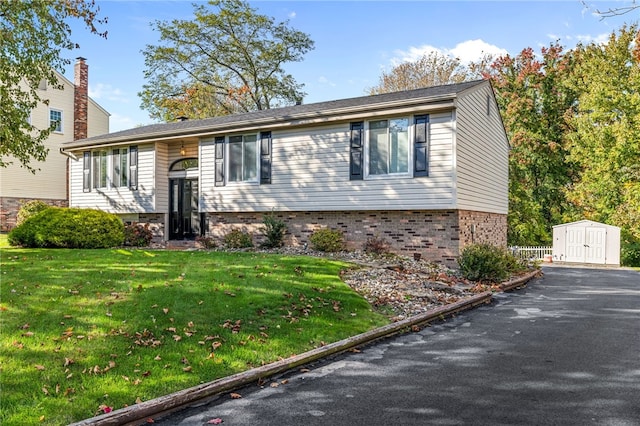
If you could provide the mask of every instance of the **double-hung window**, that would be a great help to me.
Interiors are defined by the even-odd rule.
[[[55,109],[51,109],[49,110],[50,116],[50,126],[54,126],[53,129],[54,132],[61,133],[63,132],[62,119],[62,111],[60,110]]]
[[[257,134],[252,135],[230,136],[228,145],[229,149],[228,174],[228,182],[253,182],[257,181]]]
[[[125,148],[119,148],[113,149],[112,154],[112,164],[113,168],[112,175],[112,185],[115,187],[128,187],[129,163],[129,159],[128,150],[125,146]]]
[[[107,188],[107,176],[108,172],[107,165],[107,150],[100,150],[98,151],[93,151],[92,155],[93,161],[92,167],[93,169],[93,188]]]
[[[93,189],[100,189],[126,187],[132,190],[137,190],[138,172],[138,146],[130,146],[128,147],[115,148],[110,151],[104,150],[87,151],[83,152],[83,192],[89,192]]]
[[[406,118],[398,118],[394,119],[369,121],[368,146],[368,171],[370,176],[382,175],[405,174],[409,173],[409,161],[410,157],[409,140],[409,120]]]
[[[366,122],[362,121],[350,123],[349,145],[350,167],[349,179],[353,181],[389,177],[429,177],[429,136],[430,130],[428,113],[407,118],[379,119]]]

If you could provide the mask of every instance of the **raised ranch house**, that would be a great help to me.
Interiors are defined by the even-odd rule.
[[[63,152],[74,158],[70,163],[70,206],[100,209],[121,215],[125,222],[152,223],[157,240],[191,239],[199,235],[221,237],[236,227],[259,236],[263,215],[272,212],[287,224],[286,244],[303,245],[317,228],[327,227],[343,231],[349,247],[358,248],[371,236],[385,238],[395,252],[419,254],[436,262],[453,263],[463,247],[474,242],[487,242],[506,247],[506,223],[508,204],[508,141],[490,83],[484,80],[422,89],[258,111],[229,116],[152,125],[66,143]]]
[[[68,206],[68,182],[67,157],[59,155],[59,150],[63,143],[72,139],[83,139],[109,132],[109,113],[88,96],[88,66],[84,58],[78,58],[74,67],[74,83],[57,73],[58,82],[62,85],[63,89],[49,86],[44,80],[37,89],[40,97],[49,101],[48,105],[43,102],[30,113],[31,124],[38,129],[44,129],[55,123],[55,128],[44,144],[50,150],[45,162],[33,162],[32,167],[39,169],[35,174],[15,163],[5,168],[0,168],[0,231],[5,232],[15,227],[17,213],[22,203],[37,199],[56,206]]]

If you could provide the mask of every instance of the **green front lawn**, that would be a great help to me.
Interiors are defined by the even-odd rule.
[[[348,264],[318,258],[245,253],[150,251],[140,250],[58,250],[3,248],[1,252],[0,316],[2,320],[0,347],[0,374],[1,378],[0,421],[3,425],[64,424],[93,416],[111,408],[117,409],[255,367],[360,333],[387,323],[387,319],[373,312],[367,302],[340,280],[339,274]]]

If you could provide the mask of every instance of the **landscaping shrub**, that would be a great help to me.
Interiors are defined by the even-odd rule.
[[[153,233],[148,224],[143,225],[135,223],[125,225],[124,230],[124,245],[128,246],[139,247],[148,247],[151,242],[153,237]]]
[[[525,264],[506,250],[489,244],[476,244],[465,247],[458,260],[461,272],[464,278],[473,281],[478,281],[499,282],[504,280],[509,277],[512,273],[520,271],[526,268]]]
[[[9,233],[8,240],[11,245],[19,245],[29,247],[68,248],[106,248],[120,246],[124,243],[124,226],[121,220],[115,215],[101,211],[87,209],[50,207],[44,210],[28,219]]]
[[[237,229],[235,229],[230,232],[224,236],[224,243],[227,248],[249,248],[254,246],[252,238],[250,234]]]
[[[323,252],[337,252],[343,249],[344,245],[344,238],[341,231],[324,228],[316,231],[311,235],[309,239],[314,249]]]
[[[217,242],[213,237],[209,236],[197,236],[195,240],[196,242],[206,249],[213,249],[217,247],[218,246]]]
[[[363,245],[363,251],[367,253],[378,255],[385,254],[389,252],[390,245],[385,239],[378,236],[374,236],[368,238]]]
[[[20,208],[17,214],[16,225],[20,225],[29,218],[46,209],[51,207],[50,205],[40,200],[32,200],[21,204]]]
[[[622,234],[621,243],[621,250],[620,254],[621,258],[621,265],[628,266],[632,266],[636,267],[640,266],[640,240],[633,237],[630,233],[623,230]]]
[[[274,248],[282,246],[285,234],[287,230],[285,222],[275,217],[274,213],[270,213],[263,216],[263,223],[264,227],[261,231],[265,238],[261,245],[266,248]]]

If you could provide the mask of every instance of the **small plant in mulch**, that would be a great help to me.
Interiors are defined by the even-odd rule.
[[[365,241],[363,245],[363,251],[368,254],[381,255],[389,253],[390,245],[387,240],[381,237],[377,236],[372,236]]]
[[[282,246],[287,229],[285,222],[278,218],[272,213],[264,215],[263,222],[264,228],[260,231],[264,235],[265,239],[261,244],[262,247],[267,248],[276,248]]]
[[[344,247],[344,237],[341,231],[324,228],[315,231],[309,238],[313,248],[316,250],[323,252],[340,252]]]
[[[153,237],[153,233],[148,224],[143,224],[133,223],[131,224],[125,225],[124,231],[125,237],[124,246],[140,247],[148,247],[151,243]]]
[[[217,248],[218,244],[215,238],[214,238],[210,236],[197,236],[195,240],[197,244],[199,244],[202,248],[209,249],[213,249]]]
[[[223,240],[226,247],[233,249],[245,248],[249,248],[254,246],[252,236],[247,232],[242,231],[238,229],[234,229],[224,236]]]

